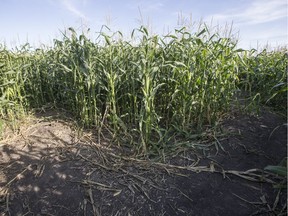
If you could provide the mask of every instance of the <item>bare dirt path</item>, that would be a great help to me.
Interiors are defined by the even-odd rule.
[[[162,163],[137,159],[121,155],[118,149],[104,142],[99,144],[92,134],[86,133],[79,138],[71,123],[61,120],[53,113],[47,113],[45,117],[34,118],[24,127],[20,131],[17,136],[0,144],[0,215],[88,215],[220,215],[286,215],[287,209],[286,190],[273,189],[272,181],[277,182],[282,180],[276,176],[262,171],[268,165],[277,165],[287,154],[287,127],[279,116],[264,110],[258,118],[239,114],[223,123],[223,127],[226,131],[230,131],[232,135],[224,139],[219,139],[218,148],[201,154],[190,151],[183,151],[171,158],[167,158],[166,163]]]

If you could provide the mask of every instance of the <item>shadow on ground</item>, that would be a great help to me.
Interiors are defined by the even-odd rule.
[[[218,140],[225,151],[221,150],[206,152],[206,156],[190,151],[184,151],[162,163],[142,160],[120,155],[117,149],[106,143],[98,144],[93,134],[85,134],[79,137],[71,124],[59,118],[50,118],[38,116],[12,140],[0,143],[0,215],[120,215],[258,215],[285,215],[287,210],[286,201],[286,191],[274,189],[269,181],[279,182],[281,178],[263,172],[264,166],[277,164],[286,156],[287,146],[287,129],[282,119],[266,110],[259,118],[237,114],[233,119],[227,120],[223,123],[223,128],[227,131],[233,132],[234,135]]]

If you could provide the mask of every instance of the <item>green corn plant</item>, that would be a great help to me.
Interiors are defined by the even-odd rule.
[[[265,49],[259,52],[256,50],[246,51],[242,57],[242,60],[240,66],[240,78],[239,87],[254,103],[256,107],[260,104],[265,104],[273,107],[281,112],[286,113],[285,110],[287,110],[287,66],[288,62],[287,53],[287,47],[283,47],[273,51],[269,51]],[[258,101],[254,101],[257,97]]]
[[[274,187],[275,188],[287,188],[287,157],[286,157],[276,166],[274,166],[270,165],[265,167],[264,170],[271,172],[284,178],[284,180],[283,182],[279,184],[275,184]]]
[[[161,153],[174,144],[171,140],[182,139],[191,139],[199,136],[207,127],[215,125],[222,114],[229,111],[236,92],[240,89],[246,91],[256,106],[261,103],[284,109],[287,98],[287,58],[285,54],[285,49],[273,52],[244,51],[236,48],[238,43],[229,35],[224,35],[220,32],[212,32],[205,24],[201,24],[196,31],[184,27],[176,30],[172,33],[164,36],[150,35],[147,29],[143,26],[132,31],[130,41],[125,40],[121,32],[113,32],[108,28],[103,28],[94,41],[83,33],[78,34],[72,27],[63,32],[62,40],[54,40],[53,47],[45,47],[35,50],[27,44],[20,48],[12,51],[0,46],[0,119],[14,119],[32,109],[41,107],[49,104],[67,110],[83,127],[94,128],[101,134],[104,124],[118,144],[129,143],[142,153],[147,154],[151,151]]]

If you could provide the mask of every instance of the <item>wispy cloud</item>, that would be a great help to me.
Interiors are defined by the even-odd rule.
[[[89,21],[89,18],[79,9],[78,8],[75,3],[74,1],[68,0],[62,0],[62,3],[66,10],[67,10],[73,14],[73,15],[82,19],[85,21]],[[85,5],[87,4],[86,0],[82,0],[82,4]]]
[[[287,17],[287,1],[283,0],[251,0],[247,5],[242,12],[239,12],[240,9],[235,9],[219,14],[213,14],[206,18],[206,20],[212,20],[219,22],[228,22],[233,20],[236,24],[245,25],[250,25],[271,22],[283,18]]]
[[[145,0],[139,0],[141,1],[134,1],[133,3],[127,4],[127,7],[133,10],[137,9],[138,11],[139,7],[142,11],[147,12],[155,12],[162,9],[160,8],[163,8],[164,4],[164,2],[162,1]]]
[[[160,2],[157,2],[147,5],[145,9],[143,10],[152,11],[156,11],[160,9],[164,6],[164,4]]]

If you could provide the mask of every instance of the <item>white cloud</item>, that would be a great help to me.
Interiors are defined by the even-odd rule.
[[[77,8],[76,4],[74,4],[74,1],[68,0],[62,0],[62,4],[64,5],[65,9],[72,13],[73,15],[82,19],[85,21],[89,21],[89,19],[81,10]],[[83,0],[81,1],[83,5],[86,5],[86,0]]]
[[[235,24],[246,25],[250,25],[270,22],[273,21],[283,18],[287,17],[287,1],[283,0],[252,0],[250,4],[246,6],[242,12],[241,12],[239,8],[238,9],[234,9],[221,14],[215,14],[211,15],[204,20],[209,20],[213,19],[214,21],[221,22],[229,22],[233,20]]]

